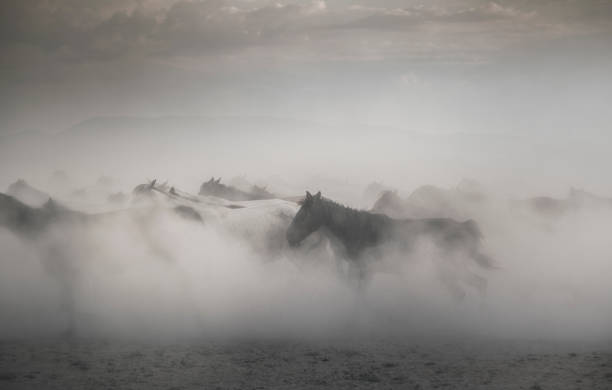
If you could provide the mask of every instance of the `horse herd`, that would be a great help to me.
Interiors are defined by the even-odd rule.
[[[481,250],[481,233],[475,221],[470,219],[463,221],[447,218],[393,218],[382,213],[352,209],[324,197],[319,192],[314,195],[307,191],[305,197],[283,198],[285,203],[299,205],[293,209],[293,215],[285,215],[282,237],[289,248],[297,248],[313,233],[326,237],[335,257],[344,261],[352,276],[360,286],[372,275],[372,265],[384,258],[391,251],[399,256],[410,255],[423,239],[433,244],[443,258],[460,257],[471,260],[477,266],[483,269],[494,269],[493,260]],[[22,180],[9,188],[9,194],[0,194],[0,225],[22,236],[35,237],[53,224],[67,224],[84,223],[103,217],[109,213],[90,213],[73,210],[47,196],[46,202],[37,206],[29,205],[19,200],[44,199],[44,192],[30,187]],[[133,201],[152,198],[158,196],[172,201],[172,210],[180,217],[202,223],[207,219],[202,214],[202,202],[207,204],[219,198],[219,206],[227,210],[233,210],[251,207],[255,201],[283,199],[264,188],[253,186],[249,189],[239,189],[221,183],[219,179],[212,178],[201,185],[199,195],[192,195],[154,180],[137,186],[132,193]],[[471,280],[477,280],[480,287],[486,285],[485,279],[472,274]],[[110,194],[116,199],[118,194]]]

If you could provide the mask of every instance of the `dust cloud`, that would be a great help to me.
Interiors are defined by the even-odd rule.
[[[83,222],[53,223],[35,234],[21,234],[5,227],[0,228],[0,334],[4,337],[67,335],[90,337],[119,337],[153,339],[180,339],[230,337],[343,337],[347,335],[478,337],[529,339],[608,340],[612,335],[612,306],[608,305],[612,290],[612,244],[609,239],[612,209],[590,206],[573,209],[560,216],[550,217],[509,201],[509,197],[488,193],[485,200],[466,211],[478,222],[483,233],[483,248],[495,261],[496,269],[484,270],[469,262],[444,256],[425,242],[410,254],[386,253],[365,287],[357,288],[347,272],[347,263],[335,252],[331,241],[323,235],[313,234],[298,249],[286,245],[284,232],[300,206],[292,201],[279,200],[242,202],[242,208],[228,208],[201,197],[193,206],[203,217],[201,222],[174,213],[172,204],[164,197],[144,203],[131,194],[121,206],[92,207],[91,203],[66,200],[63,204],[76,208],[90,216]],[[486,280],[486,289],[480,291],[468,282],[474,274]],[[347,191],[340,186],[335,193]]]

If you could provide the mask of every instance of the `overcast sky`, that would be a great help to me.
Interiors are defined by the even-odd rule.
[[[612,98],[612,1],[606,0],[354,0],[315,1],[219,0],[2,0],[0,4],[0,132],[9,133],[26,130],[59,131],[94,116],[232,115],[256,115],[286,117],[327,122],[379,124],[421,131],[582,133],[607,134],[612,120],[608,105]]]

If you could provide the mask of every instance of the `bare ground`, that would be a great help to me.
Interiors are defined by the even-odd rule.
[[[556,343],[520,341],[466,341],[450,343],[388,340],[366,341],[361,340],[325,341],[250,340],[146,343],[118,341],[45,339],[21,341],[11,340],[0,341],[0,389],[7,389],[309,389],[329,388],[340,389],[370,388],[393,389],[612,389],[612,349],[609,344]]]

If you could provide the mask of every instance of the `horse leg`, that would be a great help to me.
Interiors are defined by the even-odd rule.
[[[461,281],[466,285],[475,289],[481,296],[485,295],[488,283],[487,279],[470,271],[467,264],[463,261],[456,266],[461,267],[460,274]],[[492,260],[487,256],[479,252],[477,247],[473,247],[471,250],[465,251],[459,251],[459,255],[461,259],[469,258],[476,262],[481,267],[487,269],[491,268],[493,266]]]
[[[337,277],[342,280],[347,280],[351,278],[351,264],[352,262],[349,258],[346,249],[333,239],[329,239],[327,242],[326,247],[329,254],[333,260]]]
[[[364,291],[372,276],[368,269],[365,261],[361,258],[349,258],[349,280],[357,287],[358,291]]]
[[[484,254],[477,250],[473,250],[475,251],[472,251],[471,258],[481,267],[487,269],[491,269],[495,268],[495,263],[493,259],[489,256]]]
[[[474,273],[468,272],[463,279],[466,284],[476,289],[482,297],[486,294],[488,283],[487,279],[481,276]]]
[[[461,301],[466,297],[466,293],[457,277],[456,272],[456,268],[447,262],[443,262],[437,264],[436,268],[437,270],[436,274],[438,279],[456,301]]]
[[[480,253],[477,248],[471,250],[467,250],[456,247],[454,251],[449,251],[447,257],[454,260],[451,264],[455,267],[456,276],[454,279],[455,283],[474,288],[481,296],[485,295],[488,283],[487,279],[470,271],[468,265],[464,260],[471,259],[475,261],[480,266],[484,268],[488,268],[492,267],[492,260],[485,255]]]
[[[465,291],[457,279],[456,275],[451,272],[451,270],[442,268],[438,268],[438,278],[442,284],[448,291],[455,300],[460,301],[464,299],[466,295]]]

